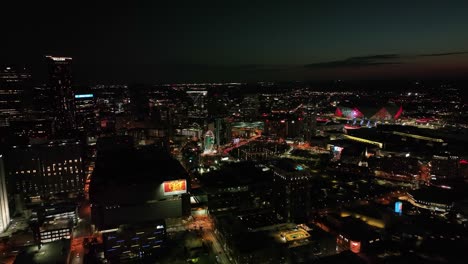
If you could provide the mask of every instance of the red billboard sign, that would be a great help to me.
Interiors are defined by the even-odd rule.
[[[181,179],[183,180],[179,180],[167,181],[163,182],[163,187],[165,196],[166,195],[172,195],[186,193],[187,191],[187,187],[186,180]]]
[[[360,253],[361,247],[361,243],[359,242],[354,241],[350,241],[350,250],[353,252],[357,254],[358,253]]]

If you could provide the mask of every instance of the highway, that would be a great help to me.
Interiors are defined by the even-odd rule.
[[[236,145],[232,145],[228,144],[224,150],[221,152],[226,155],[232,150],[236,148],[240,147],[249,143],[261,137],[260,135],[257,135],[245,140],[243,139],[237,144]]]

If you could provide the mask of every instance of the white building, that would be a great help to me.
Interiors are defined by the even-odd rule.
[[[3,157],[4,156],[0,155],[0,232],[3,232],[8,227],[10,220],[9,208],[8,203],[5,173],[4,166]]]

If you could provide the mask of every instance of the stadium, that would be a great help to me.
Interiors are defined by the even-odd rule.
[[[395,104],[375,105],[369,104],[361,104],[358,106],[344,105],[336,107],[335,116],[339,117],[352,120],[353,119],[364,119],[374,121],[390,121],[397,120],[401,115],[403,111],[402,106],[398,106]]]

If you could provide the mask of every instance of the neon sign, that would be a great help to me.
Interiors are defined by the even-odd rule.
[[[92,98],[95,96],[92,94],[76,94],[75,97],[76,99],[81,98]]]

